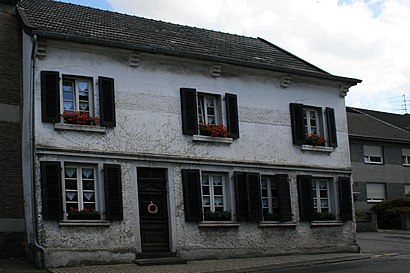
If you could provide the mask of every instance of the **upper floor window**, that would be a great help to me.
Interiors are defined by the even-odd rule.
[[[402,159],[403,165],[405,165],[410,166],[410,149],[402,149]]]
[[[86,114],[90,116],[94,116],[92,104],[93,94],[92,87],[92,83],[91,79],[83,78],[74,78],[66,76],[63,76],[63,103],[64,111],[73,112],[78,111],[82,113]]]
[[[224,98],[225,104],[221,103],[222,99],[220,95],[196,92],[196,89],[186,88],[181,88],[180,92],[181,96],[182,130],[184,134],[191,135],[196,135],[200,134],[216,136],[227,136],[228,134],[221,133],[217,135],[212,133],[212,128],[224,132],[229,132],[229,136],[235,138],[239,138],[238,106],[237,105],[237,95],[226,93]]]
[[[385,200],[386,200],[386,187],[385,183],[366,183],[367,198],[367,202],[381,202]]]
[[[98,77],[98,91],[93,89],[93,78],[63,75],[61,83],[59,71],[41,71],[41,91],[42,113],[42,122],[48,122],[57,123],[63,120],[63,122],[84,125],[95,125],[99,123],[102,126],[111,127],[115,127],[116,123],[115,108],[114,85],[114,79],[105,77]],[[99,117],[97,117],[96,105],[99,105]],[[64,111],[60,111],[61,106],[62,105]]]
[[[308,106],[301,104],[290,103],[291,122],[293,143],[296,145],[300,145],[307,144],[315,146],[322,146],[326,145],[332,147],[337,147],[337,134],[335,116],[335,111],[331,108],[326,108],[324,112],[322,112],[322,108],[318,107]]]
[[[370,164],[383,164],[383,150],[381,146],[363,145],[364,158],[364,162]]]

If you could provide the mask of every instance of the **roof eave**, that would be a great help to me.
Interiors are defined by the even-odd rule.
[[[384,142],[396,143],[405,144],[410,144],[410,138],[409,140],[403,139],[397,139],[389,138],[377,137],[360,135],[354,134],[350,134],[350,133],[348,134],[349,138],[360,140],[366,140]]]
[[[77,35],[67,34],[37,30],[30,27],[28,20],[24,20],[25,16],[22,16],[22,20],[25,25],[31,29],[30,33],[35,34],[40,37],[57,39],[90,44],[136,50],[144,52],[168,55],[182,57],[186,57],[230,64],[243,66],[267,70],[289,74],[304,76],[340,82],[350,87],[362,82],[358,79],[337,76],[325,73],[318,73],[281,67],[260,63],[243,61],[235,59],[221,57],[212,55],[192,53],[181,51],[157,47],[144,46],[139,44],[131,44],[131,43],[100,39],[85,37]]]

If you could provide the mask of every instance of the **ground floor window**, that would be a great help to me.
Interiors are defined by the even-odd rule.
[[[325,179],[313,179],[312,184],[313,194],[314,212],[316,212],[320,213],[325,212],[329,213],[330,212],[329,199],[329,181]]]
[[[99,214],[97,205],[96,176],[96,166],[87,166],[65,165],[64,170],[64,179],[63,188],[64,196],[63,201],[66,215],[68,219],[73,218],[99,218]]]
[[[377,203],[386,200],[386,187],[385,183],[366,183],[367,198],[367,202]]]
[[[276,181],[274,176],[267,176],[261,175],[261,196],[262,206],[263,220],[268,221],[279,221],[279,210],[278,191]]]

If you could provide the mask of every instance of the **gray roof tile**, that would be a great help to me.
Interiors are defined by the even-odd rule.
[[[69,39],[91,43],[103,43],[107,45],[129,48],[150,52],[168,53],[174,55],[193,57],[216,61],[254,66],[272,70],[307,73],[309,75],[323,78],[343,80],[353,85],[361,81],[359,80],[334,76],[278,47],[260,38],[253,38],[175,24],[134,16],[66,3],[47,0],[23,0],[18,4],[19,12],[25,20],[22,21],[30,27],[32,31],[40,36]]]

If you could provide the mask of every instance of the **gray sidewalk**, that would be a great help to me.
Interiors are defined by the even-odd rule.
[[[57,268],[49,269],[49,272],[56,273],[160,273],[164,272],[169,273],[183,273],[216,272],[251,272],[265,269],[284,268],[307,265],[348,261],[363,259],[369,259],[370,255],[351,253],[334,253],[330,254],[298,255],[279,256],[258,258],[234,259],[191,261],[187,264],[181,265],[141,266],[139,266],[133,263],[127,264],[92,266],[84,266],[65,268]]]

